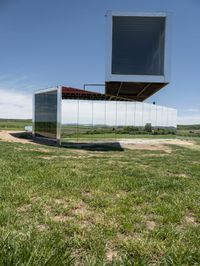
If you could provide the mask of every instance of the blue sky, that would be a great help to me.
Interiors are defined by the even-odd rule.
[[[138,11],[173,11],[172,57],[171,64],[171,83],[155,95],[148,99],[148,103],[155,101],[159,104],[178,108],[179,123],[200,123],[200,0],[101,0],[41,0],[0,0],[0,117],[22,118],[31,117],[31,95],[33,90],[59,85],[67,85],[82,88],[84,83],[103,83],[105,79],[105,31],[106,27],[105,14],[107,10]]]

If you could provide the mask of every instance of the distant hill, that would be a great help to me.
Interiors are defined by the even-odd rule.
[[[10,119],[0,118],[0,122],[28,122],[28,123],[32,122],[32,119]]]
[[[196,124],[192,125],[178,125],[177,128],[179,130],[200,130],[200,124]]]
[[[28,125],[32,125],[32,119],[8,119],[0,118],[0,130],[4,130],[2,129],[9,130],[24,130],[24,127]],[[178,131],[197,131],[199,135],[200,128],[200,124],[195,124],[193,125],[178,125],[177,127]],[[74,126],[77,124],[72,124],[69,126]],[[103,125],[99,125],[99,127],[101,126]]]

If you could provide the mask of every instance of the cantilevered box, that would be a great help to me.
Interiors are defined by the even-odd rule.
[[[142,101],[149,97],[170,82],[169,71],[170,73],[170,65],[169,61],[170,57],[170,14],[161,12],[153,13],[115,12],[111,11],[107,13],[107,40],[106,63],[106,94]]]

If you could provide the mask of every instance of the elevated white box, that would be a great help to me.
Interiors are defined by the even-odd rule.
[[[136,97],[139,92],[138,100],[143,100],[151,95],[170,82],[170,58],[171,14],[166,12],[146,13],[124,12],[109,11],[107,14],[107,37],[106,60],[106,93],[116,95],[119,89],[119,95],[126,97],[126,90],[129,89],[129,94],[131,94],[131,87],[132,89],[132,94]],[[143,94],[139,93],[144,89]],[[147,90],[151,90],[149,95]],[[140,86],[142,82],[143,86]],[[145,96],[145,91],[147,92]]]

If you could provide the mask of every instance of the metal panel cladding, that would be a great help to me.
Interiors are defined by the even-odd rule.
[[[35,119],[34,117],[35,123],[35,128],[34,128],[36,137],[37,136],[39,136],[56,139],[57,137],[57,96],[58,98],[57,90],[53,90],[55,91],[49,91],[41,93],[35,94]]]

